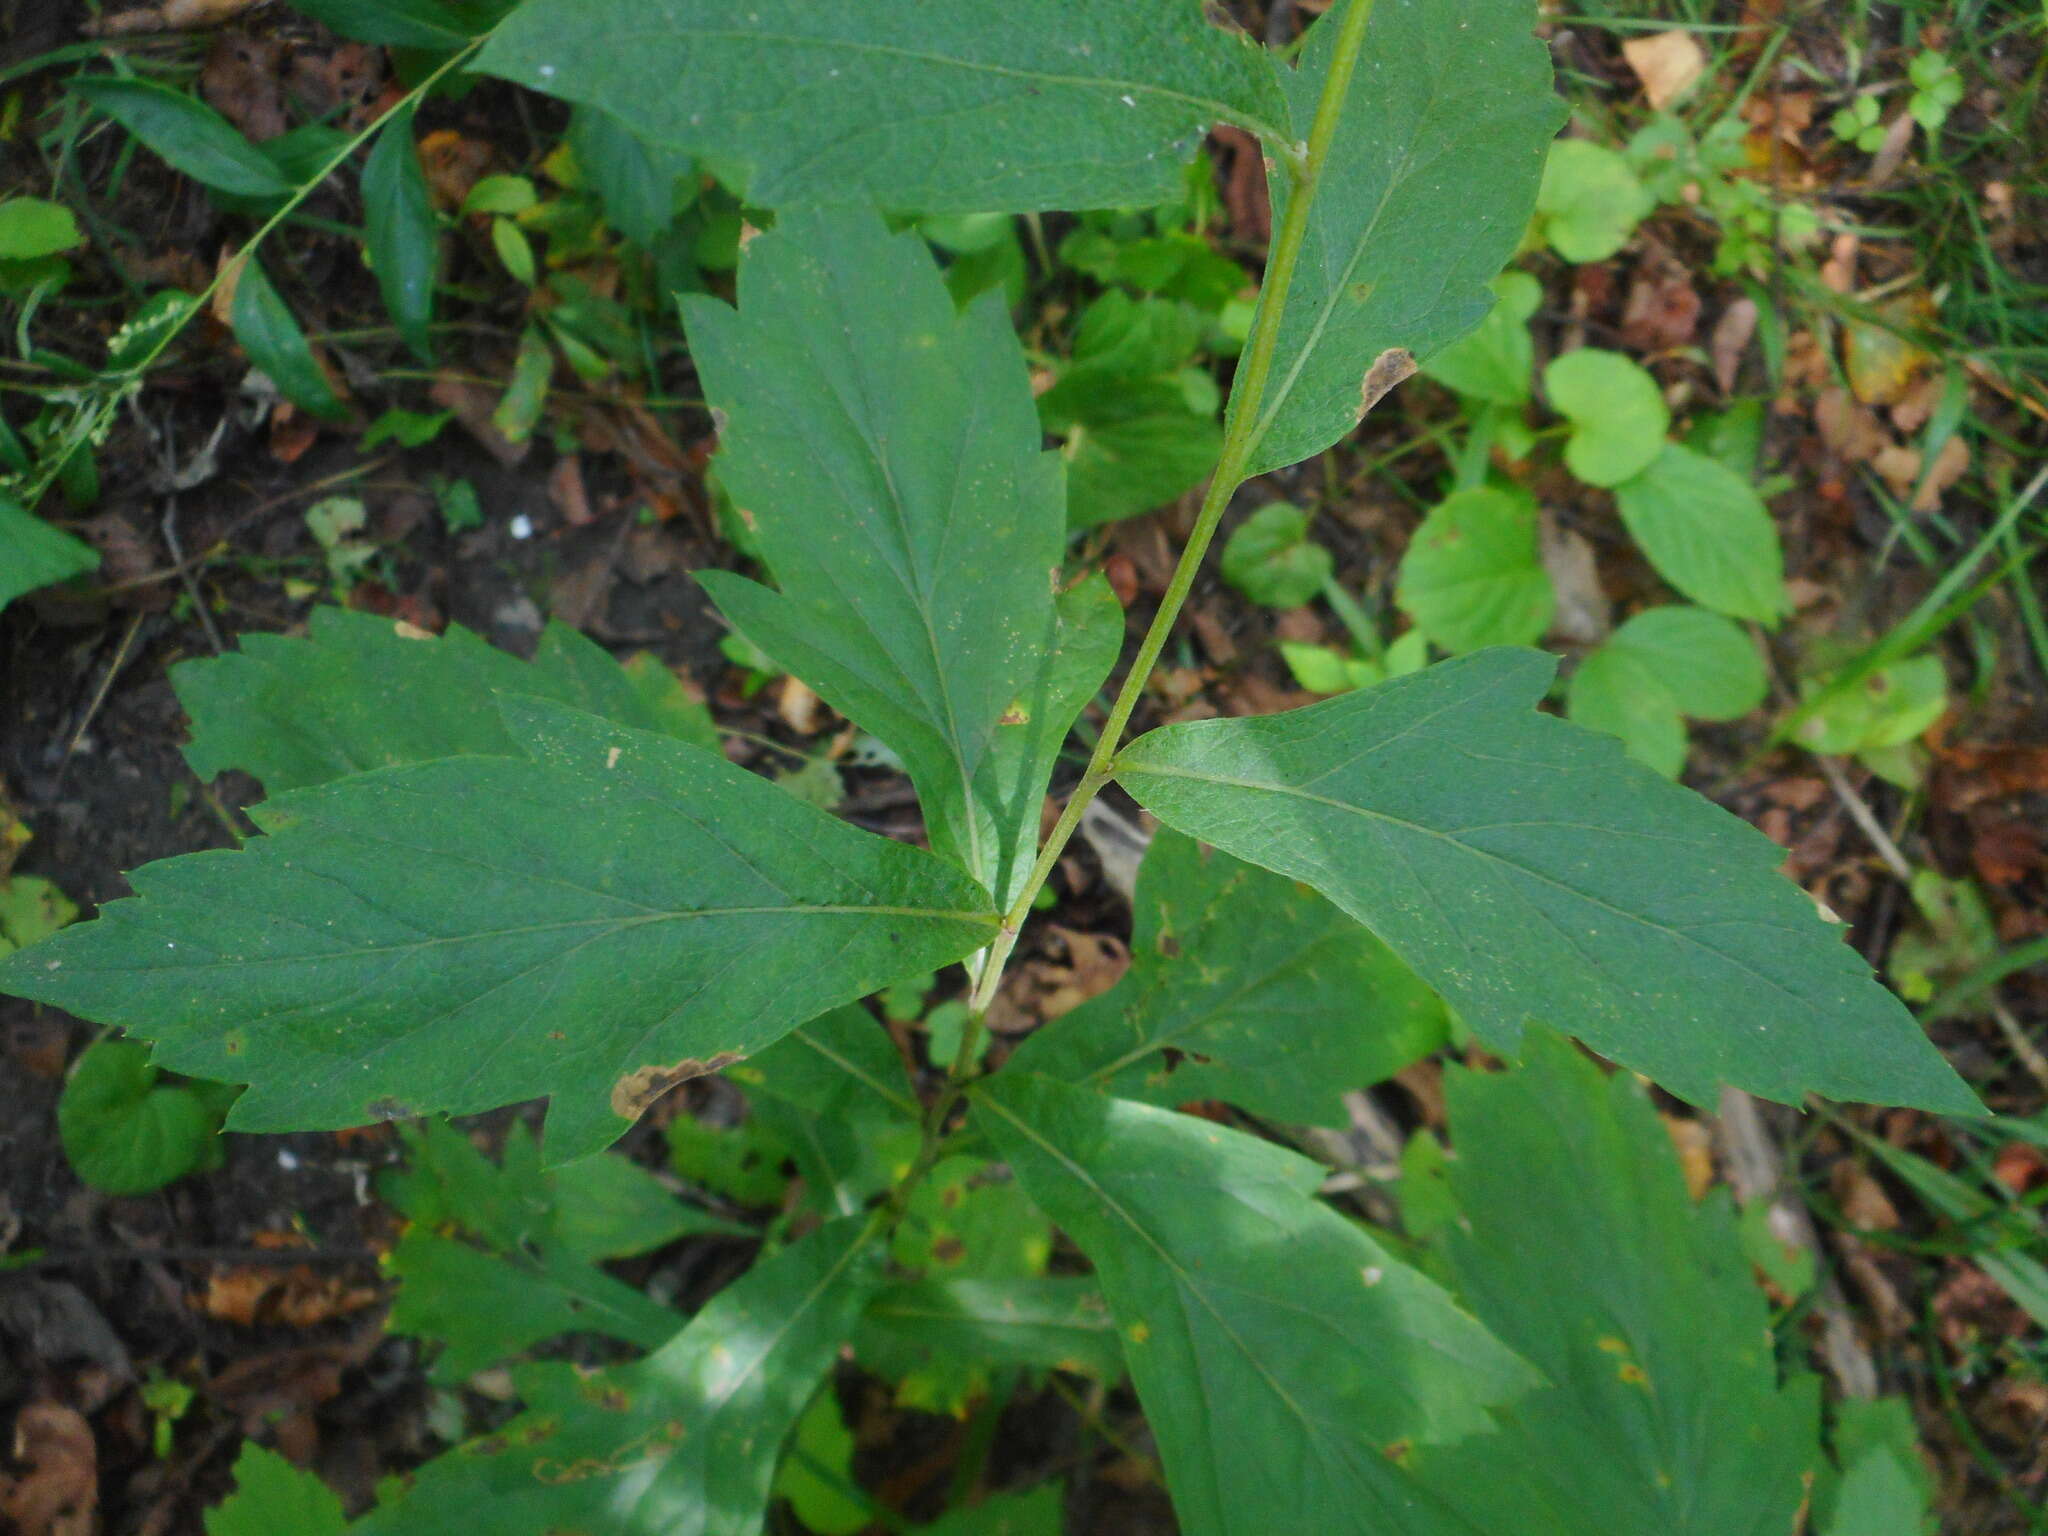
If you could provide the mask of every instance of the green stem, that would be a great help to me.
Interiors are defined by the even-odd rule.
[[[230,272],[239,270],[239,262],[222,267],[207,288],[186,306],[174,325],[167,325],[144,356],[128,369],[108,379],[111,386],[90,409],[82,412],[66,430],[61,451],[48,459],[48,466],[25,488],[24,503],[32,508],[48,491],[62,466],[78,448],[97,438],[101,426],[192,320],[203,312]],[[242,260],[252,259],[264,241],[297,210],[306,199],[395,117],[417,105],[444,78],[465,64],[491,38],[489,32],[473,39],[343,145],[260,226],[240,250]]]
[[[1232,498],[1243,482],[1267,424],[1261,413],[1272,372],[1288,298],[1309,228],[1309,219],[1367,33],[1375,0],[1353,0],[1343,20],[1303,157],[1287,160],[1295,179],[1282,227],[1270,252],[1259,311],[1233,391],[1223,448],[1196,520],[1158,610],[1120,690],[1084,775],[1042,848],[1019,897],[1004,918],[1003,929],[981,967],[970,1005],[978,1019],[992,1002],[1023,923],[1090,804],[1112,777],[1115,755]]]

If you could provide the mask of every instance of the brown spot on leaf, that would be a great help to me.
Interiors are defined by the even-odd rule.
[[[610,1099],[614,1112],[630,1121],[636,1119],[672,1088],[690,1079],[711,1074],[743,1059],[743,1052],[717,1052],[707,1060],[686,1058],[672,1065],[647,1065],[627,1074],[614,1085]]]
[[[1361,390],[1361,401],[1357,418],[1361,422],[1386,395],[1417,372],[1417,363],[1413,353],[1404,348],[1395,348],[1382,352],[1365,374]]]

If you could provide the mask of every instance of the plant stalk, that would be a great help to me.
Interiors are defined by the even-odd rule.
[[[1196,520],[1159,607],[1117,697],[1082,778],[1042,848],[1017,901],[1005,915],[1002,932],[988,950],[971,997],[971,1035],[993,1001],[1023,923],[1090,804],[1113,775],[1116,753],[1230,502],[1247,478],[1246,471],[1267,426],[1260,413],[1272,372],[1288,298],[1308,231],[1310,216],[1368,30],[1375,0],[1353,0],[1344,18],[1302,159],[1286,158],[1294,183],[1282,227],[1270,251],[1259,310],[1232,396],[1224,444]]]

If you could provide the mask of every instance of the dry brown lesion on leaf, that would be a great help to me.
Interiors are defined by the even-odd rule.
[[[705,1060],[687,1058],[670,1065],[649,1065],[638,1068],[619,1079],[611,1091],[610,1102],[614,1112],[626,1119],[635,1120],[667,1092],[684,1081],[714,1073],[743,1059],[744,1052],[717,1052]]]
[[[1386,395],[1417,372],[1418,365],[1413,353],[1404,348],[1393,348],[1382,352],[1366,372],[1362,383],[1360,404],[1356,419],[1361,421]]]

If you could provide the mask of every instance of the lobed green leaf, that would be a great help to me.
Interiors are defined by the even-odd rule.
[[[1617,742],[1537,713],[1557,663],[1541,653],[1496,649],[1280,716],[1174,725],[1140,738],[1117,756],[1117,780],[1160,819],[1238,856],[1312,884],[1389,944],[1496,1050],[1513,1054],[1530,1019],[1567,1031],[1694,1102],[1711,1102],[1724,1083],[1792,1103],[1808,1092],[1974,1114],[1977,1101],[1905,1011],[1797,888],[1775,873],[1783,852],[1755,829],[1624,757]]]
[[[1263,50],[1207,24],[1198,0],[1015,0],[994,9],[976,0],[755,0],[739,8],[716,0],[527,0],[484,48],[477,67],[532,88],[616,112],[647,138],[700,154],[727,185],[756,207],[849,203],[934,213],[1119,207],[1163,202],[1179,192],[1180,169],[1215,122],[1232,122],[1275,139],[1284,108]]]
[[[1489,285],[1514,253],[1533,210],[1546,145],[1566,114],[1552,87],[1547,49],[1535,38],[1532,0],[1357,0],[1376,5],[1316,200],[1279,333],[1276,371],[1253,428],[1256,445],[1247,473],[1258,475],[1305,460],[1347,435],[1402,370],[1378,365],[1386,354],[1404,352],[1425,360],[1475,328],[1494,305]],[[1315,24],[1298,67],[1285,76],[1289,142],[1305,142],[1326,80],[1345,7],[1340,3]],[[1277,164],[1269,174],[1277,229],[1292,193],[1288,170]]]
[[[659,678],[619,666],[601,648],[565,625],[550,623],[531,662],[523,662],[457,625],[438,639],[388,619],[325,606],[312,611],[307,636],[244,635],[238,653],[177,664],[172,681],[193,728],[186,759],[203,780],[233,768],[255,775],[273,795],[375,769],[465,755],[515,756],[519,750],[495,701],[499,693],[541,697],[625,725],[705,745],[717,742],[702,706],[679,708]]]
[[[1101,1086],[1122,1097],[1165,1106],[1215,1098],[1286,1122],[1348,1124],[1342,1095],[1382,1080],[1445,1042],[1449,1023],[1442,1005],[1389,950],[1345,913],[1307,887],[1163,828],[1154,838],[1139,872],[1131,969],[1110,989],[1031,1034],[1012,1059],[1017,1069]]]
[[[1765,1296],[1753,1282],[1725,1190],[1693,1203],[1666,1133],[1642,1089],[1623,1073],[1610,1078],[1555,1035],[1536,1034],[1520,1070],[1489,1075],[1453,1070],[1445,1084],[1457,1151],[1446,1172],[1459,1217],[1437,1232],[1459,1294],[1487,1327],[1541,1368],[1549,1385],[1500,1411],[1500,1435],[1416,1453],[1415,1478],[1458,1508],[1477,1530],[1542,1536],[1773,1536],[1797,1528],[1807,1474],[1819,1464],[1817,1384],[1809,1377],[1781,1385]]]
[[[478,1529],[500,1536],[546,1536],[565,1531],[660,1533],[664,1536],[759,1536],[780,1447],[852,1330],[877,1281],[868,1222],[851,1219],[826,1226],[751,1270],[704,1307],[667,1345],[635,1364],[588,1374],[564,1363],[519,1368],[514,1377],[526,1410],[503,1428],[425,1466],[397,1496],[349,1528],[360,1536],[443,1536],[451,1530]]]
[[[1054,593],[1066,532],[1059,462],[1045,453],[1020,349],[1001,303],[989,300],[957,313],[921,240],[889,234],[873,213],[809,212],[788,215],[745,250],[737,312],[708,297],[684,300],[690,338],[712,402],[725,415],[719,468],[780,587],[779,593],[727,573],[702,573],[705,588],[744,635],[901,755],[924,805],[934,847],[954,856],[999,897],[1015,890],[1031,862],[1046,780],[1064,733],[1111,667],[1122,635],[1106,585],[1094,582],[1059,600]]]
[[[603,1148],[673,1083],[746,1057],[822,1011],[969,954],[996,926],[986,894],[945,861],[835,821],[713,754],[534,699],[504,703],[507,728],[527,758],[462,757],[383,770],[277,799],[253,813],[270,834],[237,853],[200,853],[146,867],[132,878],[139,897],[105,907],[99,920],[0,961],[0,986],[155,1038],[161,1063],[198,1075],[250,1082],[232,1120],[241,1129],[331,1128],[443,1109],[461,1113],[549,1094],[549,1153],[559,1163]]]
[[[1314,1199],[1325,1170],[1288,1150],[1198,1119],[1106,1097],[1037,1076],[1005,1072],[977,1092],[974,1113],[1027,1190],[1088,1255],[1122,1332],[1126,1358],[1161,1450],[1182,1528],[1193,1536],[1266,1536],[1280,1508],[1290,1528],[1366,1536],[1394,1529],[1451,1533],[1440,1504],[1408,1486],[1388,1453],[1400,1444],[1454,1440],[1489,1427],[1488,1410],[1533,1386],[1534,1374],[1421,1275],[1389,1257],[1363,1230]]]

